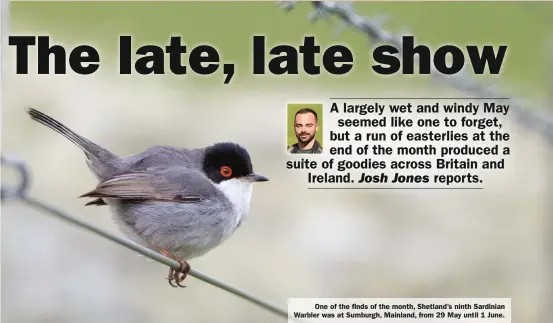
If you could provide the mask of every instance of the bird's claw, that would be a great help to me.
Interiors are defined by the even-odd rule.
[[[171,267],[169,271],[169,274],[167,278],[169,282],[169,284],[173,287],[180,287],[185,288],[186,286],[181,284],[185,279],[187,277],[189,270],[190,272],[190,267],[188,263],[184,261],[179,261],[180,265],[181,265],[179,269],[177,270]]]
[[[189,264],[185,261],[177,258],[171,255],[168,251],[164,249],[160,249],[159,252],[165,256],[178,262],[179,262],[180,266],[177,270],[172,267],[169,268],[169,273],[167,279],[172,287],[180,287],[185,288],[186,286],[181,284],[187,276],[191,268]]]

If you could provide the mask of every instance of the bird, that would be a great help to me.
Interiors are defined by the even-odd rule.
[[[97,187],[78,197],[92,199],[84,206],[109,206],[112,218],[120,231],[134,242],[155,251],[180,263],[180,269],[170,267],[168,276],[169,284],[174,287],[186,287],[183,283],[191,268],[187,261],[204,255],[228,239],[248,216],[254,183],[270,181],[267,177],[254,173],[250,155],[243,146],[232,142],[218,142],[203,148],[185,148],[170,146],[151,146],[143,151],[127,157],[121,157],[80,135],[52,117],[29,106],[27,112],[31,119],[60,134],[82,150],[88,167],[98,181]]]

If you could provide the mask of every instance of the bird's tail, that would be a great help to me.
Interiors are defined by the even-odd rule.
[[[29,107],[27,111],[31,118],[35,121],[44,125],[62,135],[83,150],[88,159],[100,159],[107,160],[112,157],[116,157],[115,155],[98,145],[79,135],[64,125],[53,118],[35,109]]]

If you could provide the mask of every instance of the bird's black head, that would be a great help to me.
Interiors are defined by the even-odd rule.
[[[269,180],[265,177],[254,173],[250,157],[246,149],[237,144],[225,142],[226,143],[218,143],[206,148],[202,167],[207,176],[215,183],[220,183],[226,180],[237,178],[241,178],[250,182],[267,181]]]

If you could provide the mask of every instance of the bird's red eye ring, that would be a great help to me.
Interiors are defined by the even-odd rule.
[[[220,169],[220,173],[223,177],[227,177],[227,178],[231,176],[232,174],[232,169],[228,166],[222,166]]]

